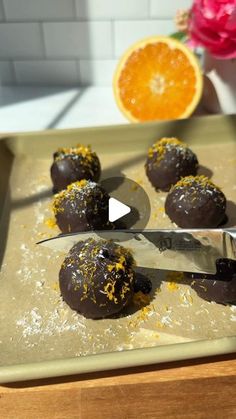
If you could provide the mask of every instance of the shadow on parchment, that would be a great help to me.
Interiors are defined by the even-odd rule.
[[[124,161],[107,168],[102,171],[102,178],[101,182],[102,182],[109,178],[114,177],[123,177],[124,179],[125,175],[121,172],[124,170],[142,161],[145,162],[145,154],[140,154],[128,159]]]
[[[117,181],[119,183],[114,184],[114,188],[110,188],[108,193],[120,186],[125,178],[124,173],[123,175],[122,170],[135,164],[140,161],[144,160],[144,155],[140,155],[133,158],[124,161],[116,165],[114,165],[110,168],[105,169],[102,174],[101,184],[105,183],[106,179],[113,177],[120,177]],[[31,196],[12,201],[12,210],[28,206],[38,201],[52,197],[53,199],[53,194],[52,187],[46,190],[39,193],[33,194]]]
[[[0,187],[0,235],[1,239],[0,252],[0,266],[1,268],[5,252],[8,234],[9,225],[10,217],[10,203],[11,199],[10,182],[10,178],[14,157],[5,145],[2,140],[0,143],[0,174],[1,178]]]
[[[198,171],[197,175],[200,176],[202,175],[207,177],[210,178],[213,176],[213,171],[207,167],[202,165],[199,165]]]
[[[2,264],[3,262],[6,249],[8,234],[10,218],[10,188],[9,188],[4,198],[4,205],[3,209],[1,213],[0,226],[0,235],[1,239],[0,250],[0,269],[2,268]]]
[[[25,207],[48,198],[53,197],[52,187],[51,189],[48,189],[39,193],[33,194],[30,196],[23,198],[17,199],[12,201],[11,206],[12,210],[19,209],[17,208]]]
[[[236,205],[233,201],[229,200],[227,200],[227,205],[226,209],[227,219],[225,224],[220,227],[227,228],[232,227],[236,227]]]

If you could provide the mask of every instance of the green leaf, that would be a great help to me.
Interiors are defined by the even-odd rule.
[[[178,31],[180,32],[176,32],[170,35],[170,37],[171,37],[178,40],[182,42],[186,41],[186,39],[187,37],[185,32],[184,32]]]

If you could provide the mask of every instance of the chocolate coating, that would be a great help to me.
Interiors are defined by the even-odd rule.
[[[188,148],[186,144],[175,138],[163,138],[158,141],[149,149],[148,156],[145,166],[147,176],[152,185],[157,189],[165,191],[169,191],[170,187],[173,185],[183,177],[189,175],[196,175],[198,168],[198,161],[196,155]]]
[[[82,181],[73,183],[67,187],[67,189],[62,191],[55,196],[53,207],[56,222],[62,232],[66,233],[82,231],[107,229],[109,225],[108,220],[108,208],[109,196],[106,192],[100,185],[90,181],[82,180]]]
[[[190,176],[182,179],[173,186],[167,196],[165,204],[165,211],[169,218],[180,227],[185,228],[213,228],[218,227],[225,217],[226,203],[226,199],[222,191],[205,176]]]
[[[76,181],[79,181],[83,179],[90,180],[96,182],[100,179],[101,169],[100,162],[95,152],[92,152],[90,146],[86,147],[79,144],[76,148],[63,148],[54,153],[54,161],[51,167],[51,177],[54,187],[54,191],[57,192],[66,188],[70,184]]]
[[[141,292],[144,294],[148,294],[151,292],[152,288],[152,284],[151,280],[142,274],[137,272],[136,272],[134,280],[134,292],[136,293]]]
[[[192,279],[191,286],[197,293],[200,297],[208,301],[212,301],[218,303],[225,304],[236,303],[236,261],[228,259],[219,259],[216,263],[217,271],[216,275],[212,275],[209,279],[209,275],[199,274],[185,274],[187,277]]]
[[[90,239],[73,246],[63,263],[59,275],[59,283],[62,296],[65,301],[72,309],[82,313],[85,317],[95,319],[110,316],[118,313],[129,303],[133,296],[133,290],[134,272],[133,270],[134,260],[130,252],[126,249],[111,241]]]

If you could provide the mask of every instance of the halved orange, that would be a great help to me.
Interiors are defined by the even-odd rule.
[[[128,119],[135,122],[145,121],[175,119],[184,118],[190,116],[195,109],[202,95],[203,79],[201,70],[197,59],[193,53],[183,44],[173,38],[155,36],[140,41],[127,50],[121,59],[117,67],[114,78],[113,83],[114,94],[119,108]]]

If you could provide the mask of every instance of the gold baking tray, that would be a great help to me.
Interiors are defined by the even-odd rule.
[[[197,154],[201,165],[201,173],[207,173],[221,187],[228,199],[228,218],[227,227],[234,227],[236,223],[236,188],[235,184],[236,172],[236,116],[210,116],[178,121],[93,128],[0,135],[0,170],[1,174],[0,195],[0,231],[1,235],[0,258],[1,263],[0,286],[0,382],[5,382],[86,372],[227,353],[236,351],[236,307],[207,302],[197,296],[190,283],[182,278],[162,271],[139,269],[152,279],[153,289],[149,302],[135,301],[120,317],[93,321],[86,319],[69,309],[60,296],[57,282],[59,269],[65,255],[54,252],[36,245],[36,241],[58,234],[58,230],[51,222],[51,204],[52,196],[49,172],[53,152],[60,146],[70,146],[78,143],[91,144],[101,159],[104,178],[123,174],[140,183],[146,190],[151,201],[152,210],[148,228],[175,228],[162,211],[166,193],[158,193],[149,185],[144,172],[144,164],[148,146],[161,136],[177,136],[187,142]]]

